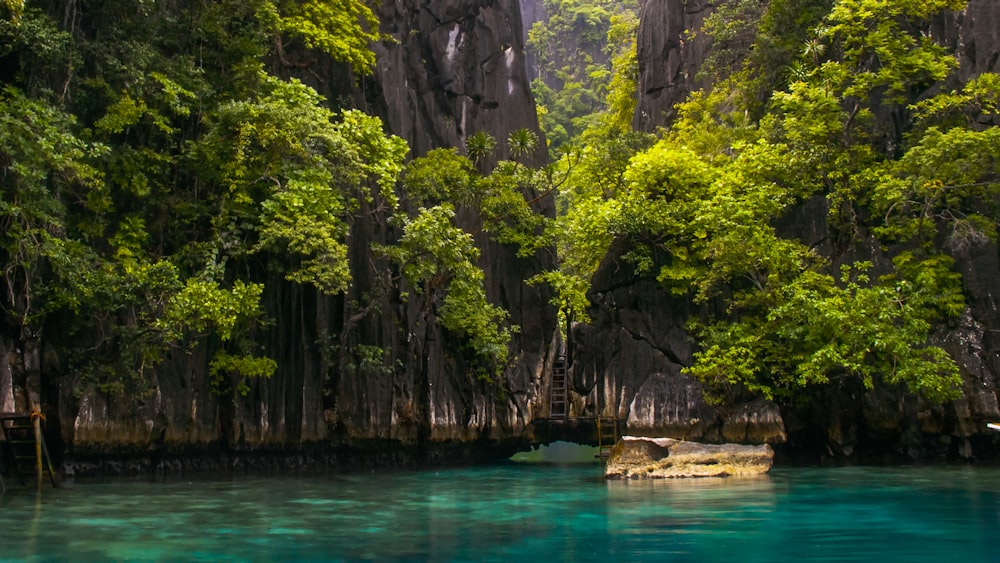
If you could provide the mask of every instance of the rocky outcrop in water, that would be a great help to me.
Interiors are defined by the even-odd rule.
[[[647,479],[736,476],[755,476],[768,472],[773,464],[774,451],[767,445],[706,444],[662,438],[656,439],[626,436],[611,451],[605,470],[605,477],[612,479]]]

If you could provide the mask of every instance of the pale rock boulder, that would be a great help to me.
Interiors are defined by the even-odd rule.
[[[761,475],[768,472],[772,466],[774,453],[770,445],[708,444],[664,438],[647,438],[626,436],[616,444],[609,457],[605,471],[605,478],[622,479],[708,477]]]

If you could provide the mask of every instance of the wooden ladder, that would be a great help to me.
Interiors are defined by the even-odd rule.
[[[550,398],[550,404],[549,419],[565,419],[568,415],[568,385],[566,363],[566,358],[563,354],[556,357],[553,365]]]
[[[6,413],[0,413],[0,430],[4,438],[4,445],[13,470],[22,484],[28,484],[31,477],[36,477],[37,486],[41,487],[41,474],[47,469],[52,486],[57,486],[55,474],[46,444],[40,430],[36,432],[35,425],[41,423],[34,418],[41,415]],[[46,463],[43,466],[43,456]]]
[[[616,444],[619,438],[618,422],[617,418],[605,418],[597,417],[596,421],[599,451],[598,457],[604,460],[608,459],[612,450]]]

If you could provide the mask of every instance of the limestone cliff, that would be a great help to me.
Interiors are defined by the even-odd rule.
[[[633,124],[637,130],[650,131],[669,125],[675,116],[674,106],[683,101],[689,93],[711,86],[713,77],[698,74],[711,49],[711,39],[700,30],[705,18],[711,11],[714,5],[706,0],[644,0],[640,14],[640,24],[637,42],[637,55],[639,63],[637,103]],[[1000,36],[996,24],[1000,19],[1000,5],[990,0],[971,0],[964,11],[948,15],[934,23],[934,35],[944,38],[958,56],[961,65],[955,79],[965,81],[984,72],[996,72],[1000,67]]]
[[[543,0],[519,0],[522,25],[522,40],[526,46],[528,42],[528,34],[532,26],[537,22],[545,21],[547,17]],[[538,73],[536,69],[537,63],[537,58],[531,53],[527,53],[525,62],[529,80],[533,80],[538,77]]]
[[[619,241],[592,282],[593,324],[573,328],[574,363],[572,369],[580,410],[627,418],[631,433],[708,441],[781,442],[787,436],[786,452],[807,452],[811,456],[851,457],[872,460],[993,457],[997,454],[996,440],[985,430],[985,422],[999,417],[1000,361],[997,355],[1000,318],[995,282],[1000,274],[997,244],[989,243],[953,253],[964,278],[968,307],[956,326],[943,327],[936,338],[959,362],[965,383],[965,399],[933,409],[909,394],[844,389],[815,399],[823,407],[795,409],[763,402],[749,403],[724,413],[702,401],[699,384],[679,372],[690,361],[692,345],[684,329],[691,305],[669,295],[653,280],[634,275],[629,264],[615,259],[627,250],[628,241]],[[672,107],[692,91],[711,85],[696,76],[710,46],[699,28],[711,4],[697,0],[648,0],[643,6],[638,41],[639,87],[634,126],[645,131],[668,125],[675,116]],[[995,23],[1000,20],[1000,6],[990,0],[972,0],[966,9],[935,22],[935,33],[952,45],[962,64],[954,79],[961,82],[981,73],[998,69],[1000,42]],[[785,236],[794,236],[820,248],[826,239],[826,200],[813,200],[794,210],[781,227]],[[860,244],[844,251],[878,264],[887,261],[876,244]]]
[[[684,328],[691,313],[691,304],[668,293],[653,277],[637,274],[629,262],[618,259],[628,248],[628,241],[622,240],[614,246],[592,281],[591,300],[591,323],[574,325],[571,336],[573,394],[577,397],[575,413],[614,417],[626,421],[629,434],[721,443],[730,442],[757,444],[785,442],[786,436],[782,415],[774,404],[763,401],[753,402],[731,410],[723,410],[705,403],[699,382],[681,373],[683,367],[691,364],[692,344]]]
[[[692,33],[700,30],[705,17],[711,10],[711,3],[706,0],[646,0],[640,10],[640,25],[636,45],[639,64],[638,95],[633,125],[637,130],[652,131],[671,122],[675,116],[674,106],[685,99],[688,94],[705,86],[710,81],[697,77],[698,71],[708,52],[710,41],[704,34]]]
[[[58,344],[28,335],[0,336],[0,411],[26,408],[25,382],[39,382],[47,409],[51,443],[72,459],[99,460],[102,455],[136,458],[138,466],[151,467],[182,457],[215,456],[230,462],[246,451],[307,461],[364,459],[388,463],[503,452],[524,443],[532,419],[547,417],[547,374],[556,350],[555,314],[544,291],[523,281],[551,264],[544,255],[518,259],[512,249],[488,241],[473,217],[462,217],[463,226],[478,237],[489,299],[511,311],[511,322],[522,327],[511,346],[513,361],[498,381],[486,384],[470,376],[460,348],[415,303],[401,298],[406,288],[386,283],[387,264],[371,257],[370,245],[391,241],[395,232],[374,209],[364,209],[367,220],[352,224],[350,258],[354,287],[348,294],[332,298],[282,281],[275,273],[264,300],[274,323],[259,337],[281,367],[271,379],[252,382],[249,393],[221,399],[211,391],[208,370],[210,349],[177,350],[129,396],[110,395],[64,372]],[[818,401],[834,409],[781,409],[773,403],[756,401],[725,410],[704,403],[698,383],[679,372],[691,362],[692,345],[684,329],[692,305],[663,291],[655,280],[638,275],[620,258],[629,241],[619,241],[593,279],[591,324],[574,326],[570,333],[572,414],[614,416],[626,421],[629,433],[717,442],[788,444],[797,450],[836,456],[883,451],[894,457],[982,457],[996,451],[996,441],[985,434],[984,421],[998,417],[1000,306],[995,280],[1000,279],[1000,257],[995,243],[968,248],[955,255],[964,277],[969,307],[959,322],[938,334],[939,341],[960,361],[966,384],[966,400],[934,409],[907,395],[848,389]],[[521,12],[537,5],[506,0],[456,1],[384,0],[378,9],[386,39],[378,45],[376,74],[355,90],[344,70],[327,64],[315,85],[328,96],[345,95],[383,117],[390,131],[407,139],[415,156],[439,146],[462,146],[469,134],[483,130],[502,140],[513,128],[538,128],[524,63]],[[670,124],[673,105],[702,85],[695,78],[710,45],[696,32],[711,4],[700,0],[646,0],[639,33],[640,78],[635,126],[646,131]],[[991,0],[973,0],[967,10],[938,22],[963,62],[956,81],[998,69],[1000,8]],[[783,232],[818,245],[825,238],[825,202],[817,199],[795,209]],[[554,212],[550,197],[536,203],[540,213]],[[501,142],[498,158],[508,156]]]
[[[550,264],[543,257],[517,258],[513,249],[489,241],[474,217],[459,217],[463,227],[476,235],[487,282],[487,298],[511,312],[510,322],[521,327],[511,346],[513,361],[498,383],[484,384],[472,377],[453,341],[428,319],[416,302],[402,303],[398,295],[385,296],[380,315],[368,315],[354,326],[340,325],[346,348],[370,344],[392,351],[391,367],[374,371],[345,362],[336,371],[337,388],[331,392],[336,408],[328,411],[328,423],[353,439],[392,440],[425,448],[434,445],[518,442],[538,407],[541,378],[550,355],[556,320],[546,290],[527,286],[524,281]],[[524,127],[538,132],[538,123],[525,71],[519,7],[516,2],[434,2],[386,0],[379,11],[383,32],[392,38],[377,45],[376,95],[367,97],[383,108],[388,129],[408,140],[414,157],[436,147],[463,146],[467,136],[482,130],[499,139],[497,159],[510,156],[503,141],[510,131]],[[356,225],[353,235],[355,289],[346,301],[363,301],[378,280],[378,267],[370,264],[366,254],[371,243],[387,242],[386,226],[378,222]],[[535,203],[535,210],[551,216],[555,210],[550,196]],[[544,148],[531,155],[537,164],[547,160]],[[532,200],[540,194],[525,194]]]
[[[409,141],[415,156],[437,147],[461,147],[468,136],[478,131],[489,132],[501,141],[497,157],[503,159],[510,156],[502,141],[511,130],[522,128],[539,129],[525,68],[520,6],[515,0],[477,2],[398,0],[383,2],[379,12],[383,32],[393,38],[376,45],[377,61],[376,80],[387,111],[386,120],[393,132]],[[533,155],[540,164],[546,161],[544,151]]]
[[[280,367],[270,379],[251,381],[249,393],[221,397],[212,392],[208,367],[212,351],[203,347],[173,351],[159,367],[122,394],[108,393],[65,372],[58,342],[48,339],[29,351],[18,346],[15,339],[0,339],[0,411],[27,409],[23,389],[29,376],[40,382],[53,448],[76,462],[134,459],[126,468],[178,467],[182,463],[240,463],[244,453],[303,462],[357,460],[385,463],[500,455],[523,443],[526,425],[538,414],[542,374],[554,354],[555,314],[545,289],[529,286],[523,281],[551,264],[544,255],[519,259],[514,250],[489,241],[474,217],[459,216],[463,228],[475,234],[486,276],[487,298],[511,312],[510,322],[520,327],[511,345],[511,362],[498,380],[484,383],[474,376],[457,341],[437,326],[419,304],[402,296],[409,289],[390,282],[391,264],[372,255],[372,244],[391,242],[397,235],[377,208],[362,208],[349,236],[352,290],[335,298],[283,281],[281,274],[270,274],[263,300],[273,323],[258,338]],[[463,2],[457,1],[385,0],[377,10],[385,39],[376,46],[377,62],[374,76],[352,89],[354,80],[343,66],[321,61],[279,69],[315,86],[332,100],[341,95],[382,116],[389,131],[408,140],[414,157],[443,146],[462,147],[468,135],[482,130],[499,139],[497,159],[507,158],[506,133],[517,128],[539,129],[525,72],[519,6],[514,0]],[[552,198],[525,193],[540,214],[553,214]],[[289,60],[316,60],[288,50]],[[543,146],[532,157],[539,163],[547,159]]]

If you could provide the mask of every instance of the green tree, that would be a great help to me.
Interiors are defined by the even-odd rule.
[[[455,211],[449,203],[422,209],[415,216],[406,220],[399,243],[382,250],[398,264],[403,276],[413,285],[421,301],[420,312],[423,327],[438,322],[451,333],[464,339],[478,360],[489,366],[488,377],[497,377],[506,366],[511,328],[504,326],[509,314],[486,300],[483,271],[476,265],[479,254],[472,237],[454,224]]]
[[[525,128],[521,128],[510,132],[507,139],[507,146],[511,157],[515,162],[528,156],[537,149],[538,143],[538,138],[536,134],[530,130]]]
[[[724,8],[753,14],[747,21],[710,20],[709,32],[753,48],[747,58],[724,63],[735,72],[711,92],[697,93],[680,106],[680,118],[656,145],[623,147],[615,167],[605,156],[614,152],[587,147],[560,196],[568,207],[557,223],[564,268],[547,276],[564,293],[563,307],[583,308],[581,289],[614,238],[627,240],[625,258],[639,275],[653,275],[670,290],[703,305],[689,327],[699,346],[688,372],[702,380],[715,400],[726,401],[753,395],[792,400],[814,385],[900,385],[932,401],[948,400],[962,393],[957,363],[931,339],[935,327],[956,317],[966,306],[953,260],[937,245],[944,235],[952,252],[991,239],[997,215],[989,203],[996,194],[995,130],[967,117],[997,112],[989,74],[962,91],[935,95],[909,108],[911,101],[942,82],[955,66],[954,58],[926,32],[935,13],[965,5],[957,1],[919,2],[844,0],[833,2],[772,2],[761,13],[759,4],[731,2]],[[784,237],[778,228],[792,209],[810,200],[829,204],[830,253],[823,255],[802,241]],[[884,257],[876,264],[851,260],[871,245],[870,232],[882,237]],[[799,39],[795,50],[777,36],[777,21],[803,24],[784,32]],[[766,91],[757,76],[779,76]],[[596,129],[589,141],[616,138]],[[918,120],[904,122],[914,109]],[[789,18],[800,7],[800,19]]]
[[[349,64],[356,74],[368,75],[375,61],[375,56],[369,45],[378,39],[378,21],[374,13],[364,2],[357,0],[285,0],[275,4],[280,15],[276,30],[289,36],[301,38],[307,47],[317,49]],[[278,51],[284,51],[280,36],[277,41]]]
[[[0,205],[0,225],[2,232],[4,291],[3,305],[5,321],[12,324],[22,331],[39,332],[46,310],[54,305],[44,302],[46,262],[51,258],[59,259],[66,248],[66,199],[101,200],[98,195],[103,188],[100,175],[90,162],[91,158],[104,152],[102,146],[85,142],[72,133],[73,118],[47,103],[31,99],[18,89],[7,86],[0,95],[0,159],[3,195]]]
[[[408,163],[401,179],[403,184],[407,201],[422,207],[433,206],[450,202],[456,204],[471,204],[476,196],[475,184],[479,177],[469,158],[459,155],[454,148],[433,150],[423,157],[415,159]],[[470,153],[476,152],[470,149]]]
[[[549,244],[556,249],[558,268],[539,274],[529,281],[534,284],[545,283],[554,290],[553,304],[558,307],[563,320],[587,321],[589,304],[586,296],[592,276],[612,243],[611,222],[619,208],[618,196],[624,192],[624,174],[630,158],[652,142],[653,136],[632,132],[632,121],[636,103],[638,72],[636,41],[638,26],[638,6],[627,3],[616,3],[615,7],[608,6],[608,26],[602,48],[610,66],[589,76],[603,86],[590,95],[598,96],[606,91],[606,102],[580,109],[568,119],[576,139],[571,139],[565,123],[567,112],[554,117],[555,123],[546,117],[554,107],[545,94],[547,87],[543,82],[536,82],[536,94],[541,87],[539,110],[548,143],[560,149],[552,152],[560,156],[529,184],[540,187],[543,194],[554,193],[557,201],[557,218],[543,226],[543,235],[534,245]],[[544,41],[557,41],[558,19],[555,27],[538,26],[531,32],[544,35]],[[540,35],[533,48],[539,48],[543,41]],[[521,249],[530,247],[521,242]]]
[[[867,229],[871,194],[885,193],[887,170],[897,169],[885,147],[877,143],[881,126],[872,110],[907,103],[909,96],[944,78],[955,61],[940,47],[919,34],[922,24],[936,11],[959,8],[960,2],[859,2],[848,0],[834,3],[817,36],[825,48],[807,50],[801,62],[814,68],[783,92],[777,91],[757,130],[759,138],[728,145],[729,159],[712,158],[725,171],[713,184],[708,206],[695,202],[693,210],[668,237],[672,244],[681,236],[683,263],[696,256],[693,269],[667,265],[659,276],[666,281],[690,283],[701,300],[724,297],[730,314],[693,327],[703,344],[690,371],[719,393],[734,387],[769,396],[794,394],[802,386],[858,377],[867,388],[879,384],[901,384],[935,402],[955,397],[962,390],[956,364],[943,350],[928,343],[932,324],[954,316],[964,308],[958,275],[952,271],[952,260],[932,249],[897,252],[892,273],[869,276],[870,264],[844,264],[836,276],[827,260],[796,241],[779,238],[773,226],[790,205],[819,193],[831,201],[831,222],[846,249],[861,242]],[[702,129],[693,122],[680,128]],[[672,143],[684,144],[679,135]]]
[[[210,368],[222,393],[240,389],[243,376],[267,376],[276,368],[255,340],[265,318],[259,305],[268,269],[280,270],[291,283],[307,283],[332,294],[350,284],[345,247],[350,224],[364,214],[398,207],[394,188],[407,148],[401,140],[384,134],[380,120],[353,111],[334,113],[311,87],[267,75],[267,63],[286,64],[284,48],[295,42],[351,67],[357,75],[369,72],[374,57],[367,45],[377,37],[374,14],[363,2],[230,1],[203,3],[110,2],[5,3],[0,9],[0,53],[5,90],[0,97],[2,184],[4,333],[37,339],[51,323],[60,325],[68,375],[111,391],[141,393],[144,374],[172,347],[203,343],[217,352]]]
[[[479,164],[492,155],[496,145],[496,139],[487,133],[482,131],[479,131],[469,136],[466,141],[466,151],[469,157],[474,163]]]
[[[638,3],[602,0],[546,0],[544,8],[549,17],[547,21],[535,23],[529,31],[527,49],[537,62],[532,88],[546,140],[553,150],[577,137],[586,129],[596,123],[596,115],[605,110],[609,86],[613,78],[612,61],[622,53],[635,49],[631,41],[637,28]],[[634,99],[634,91],[626,94]]]

